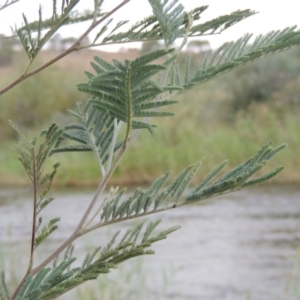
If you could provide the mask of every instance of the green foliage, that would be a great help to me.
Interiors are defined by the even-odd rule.
[[[170,111],[160,111],[160,108],[177,103],[174,97],[201,83],[267,55],[300,45],[300,32],[293,27],[258,37],[251,46],[247,45],[252,34],[247,34],[236,42],[226,43],[215,51],[207,52],[202,62],[197,63],[192,74],[190,56],[186,57],[183,71],[178,64],[179,53],[189,36],[218,33],[255,13],[249,10],[238,11],[201,24],[194,24],[200,17],[206,6],[199,7],[188,13],[177,0],[172,1],[149,0],[154,15],[136,23],[128,31],[120,32],[120,28],[128,22],[121,20],[100,43],[105,44],[159,39],[164,41],[164,49],[153,51],[135,59],[122,62],[114,58],[112,64],[97,56],[91,65],[96,73],[86,72],[88,83],[77,84],[79,90],[91,96],[82,107],[78,102],[77,111],[69,111],[80,121],[67,125],[61,130],[55,123],[42,132],[39,138],[28,140],[14,123],[9,124],[23,137],[16,151],[33,187],[33,217],[29,265],[25,275],[10,299],[35,300],[54,299],[86,281],[96,279],[99,274],[104,274],[130,258],[154,253],[149,247],[155,242],[166,239],[167,235],[180,228],[174,226],[155,235],[152,234],[161,221],[150,222],[142,235],[143,223],[127,230],[117,245],[119,232],[115,233],[109,243],[102,250],[98,248],[84,259],[80,267],[71,267],[76,259],[73,255],[73,242],[85,234],[107,225],[176,208],[267,181],[279,173],[283,167],[278,167],[267,173],[253,177],[269,160],[286,147],[285,143],[273,149],[270,142],[263,146],[254,156],[224,174],[220,175],[227,162],[222,162],[206,175],[202,181],[190,189],[189,185],[200,167],[200,162],[183,169],[174,180],[167,184],[170,171],[156,179],[148,189],[138,188],[128,199],[122,200],[125,189],[111,188],[104,197],[106,186],[125,153],[141,132],[146,129],[153,135],[155,125],[150,123],[150,118],[173,116]],[[41,212],[55,198],[47,196],[51,188],[59,164],[54,164],[52,172],[44,174],[45,165],[51,155],[61,152],[86,152],[94,152],[97,156],[102,176],[95,194],[74,231],[58,248],[38,265],[34,265],[34,253],[39,245],[47,239],[57,228],[58,217],[54,217],[40,230],[42,222]],[[96,41],[106,32],[111,22],[109,16],[130,1],[125,0],[110,12],[102,14],[100,10],[103,1],[95,1],[94,11],[75,16],[71,13],[80,0],[62,1],[61,14],[57,13],[57,2],[53,0],[53,11],[51,19],[43,20],[40,8],[38,21],[30,23],[23,14],[24,25],[17,32],[29,59],[29,64],[22,76],[0,92],[4,93],[21,81],[45,68],[42,66],[28,73],[32,63],[43,46],[58,29],[65,24],[92,19],[91,25],[75,43],[61,55],[51,60],[50,64],[71,52],[96,45]],[[81,46],[82,42],[93,29],[102,23],[107,18],[107,23],[101,28],[92,44]],[[8,290],[2,273],[0,287],[0,294],[3,299],[9,298]],[[183,38],[181,45],[176,49],[170,47],[179,38]],[[64,256],[59,263],[59,255],[65,250]],[[50,29],[43,35],[43,29]]]
[[[42,223],[42,217],[39,217],[38,224],[36,224],[38,215],[44,208],[55,199],[52,197],[46,197],[51,188],[53,180],[57,172],[60,163],[53,164],[53,171],[49,173],[43,174],[47,158],[55,144],[63,132],[63,130],[58,128],[58,126],[54,124],[47,130],[44,140],[39,143],[36,139],[30,140],[25,138],[17,126],[11,121],[8,123],[23,137],[23,141],[19,141],[19,147],[14,150],[20,155],[19,159],[27,173],[28,177],[32,182],[34,189],[34,213],[35,217],[34,224],[34,234],[33,249],[36,249],[47,237],[58,228],[56,224],[61,218],[55,218],[49,221],[47,225],[43,227],[39,234],[38,230]]]
[[[256,12],[249,10],[235,11],[228,15],[224,15],[206,22],[192,26],[191,21],[197,21],[201,19],[201,15],[209,6],[202,6],[194,8],[191,12],[183,12],[181,3],[180,5],[178,1],[172,1],[171,4],[167,1],[149,1],[153,9],[154,15],[147,17],[131,26],[129,30],[122,32],[107,35],[98,45],[114,43],[118,43],[153,40],[160,40],[163,36],[169,44],[175,36],[172,32],[174,29],[177,33],[177,38],[188,36],[200,36],[206,34],[220,33],[246,18],[252,16]],[[97,38],[106,31],[111,20],[104,26],[98,34]],[[160,9],[164,9],[167,14],[166,17],[161,13]],[[167,25],[167,21],[171,21],[172,26]],[[127,23],[127,21],[122,21],[121,26]]]
[[[190,88],[198,84],[206,81],[218,75],[229,71],[253,61],[264,56],[291,48],[300,44],[300,34],[298,31],[294,31],[295,27],[290,28],[287,28],[281,31],[274,31],[267,34],[258,36],[250,47],[248,46],[248,42],[252,35],[248,34],[234,42],[226,43],[224,44],[215,51],[208,51],[204,57],[202,63],[196,65],[193,76],[185,77],[183,85],[185,89]],[[178,73],[176,69],[174,69],[172,82],[178,82]],[[186,69],[188,74],[190,66],[187,62]]]
[[[88,72],[89,84],[79,84],[78,89],[93,96],[89,101],[96,109],[106,113],[111,117],[119,121],[126,123],[129,129],[138,129],[147,128],[152,134],[154,126],[147,123],[133,120],[136,116],[141,118],[150,117],[170,116],[174,114],[167,112],[157,112],[153,110],[159,107],[176,103],[176,101],[155,101],[149,102],[161,94],[172,90],[181,89],[171,86],[161,86],[150,79],[159,72],[166,69],[172,62],[172,60],[168,60],[168,65],[157,65],[149,63],[163,56],[172,53],[173,49],[169,50],[160,50],[140,57],[133,61],[125,61],[125,65],[114,59],[114,65],[109,64],[98,57],[95,59],[98,65],[92,64],[98,75],[93,76]]]
[[[227,108],[228,119],[234,119],[238,112],[250,110],[249,109],[251,105],[257,103],[266,103],[269,105],[276,100],[272,98],[272,94],[279,92],[283,89],[285,85],[295,80],[298,76],[300,68],[299,61],[299,49],[296,48],[283,53],[276,54],[276,57],[271,56],[261,61],[248,65],[229,74],[221,80],[226,85],[225,88],[230,92]],[[293,100],[289,100],[288,96],[285,102],[285,106],[293,104]],[[297,97],[298,92],[294,91],[288,94],[293,94]],[[233,81],[237,84],[232,85]],[[284,94],[288,93],[286,90]]]
[[[53,218],[55,219],[51,219],[46,226],[43,227],[40,234],[36,237],[35,242],[35,249],[46,239],[48,238],[50,234],[56,230],[58,228],[56,224],[60,219],[61,218]],[[40,224],[42,220],[40,218]]]
[[[33,23],[29,23],[24,13],[23,16],[23,20],[25,25],[16,31],[25,50],[27,54],[30,61],[31,61],[36,57],[38,53],[44,45],[55,32],[68,20],[68,16],[73,9],[78,4],[79,0],[63,1],[61,9],[61,13],[60,17],[57,13],[57,5],[56,0],[53,0],[53,14],[51,19],[45,20],[42,19],[42,9],[41,5],[38,12],[39,16],[39,20]],[[42,30],[50,27],[50,30],[42,37]],[[33,38],[33,32],[37,30],[37,38]]]
[[[132,218],[155,213],[162,210],[171,209],[184,205],[190,204],[196,201],[203,200],[214,196],[244,188],[250,186],[256,185],[268,180],[278,174],[284,167],[278,167],[267,173],[253,179],[252,176],[264,166],[269,160],[286,147],[286,145],[281,145],[275,148],[271,147],[272,142],[269,142],[249,160],[237,166],[210,184],[212,179],[220,173],[227,163],[227,161],[222,162],[217,166],[198,184],[185,193],[192,179],[200,167],[200,163],[188,167],[179,173],[175,179],[167,187],[163,188],[171,172],[168,172],[153,182],[149,189],[144,190],[140,188],[136,189],[132,196],[122,201],[122,196],[125,190],[123,189],[118,192],[114,198],[107,202],[103,209],[100,219],[102,226],[108,223],[113,223]]]
[[[138,256],[154,254],[154,251],[147,249],[154,243],[162,239],[166,239],[168,234],[180,228],[175,226],[159,233],[153,236],[152,233],[161,220],[149,223],[145,230],[142,238],[138,241],[139,236],[143,227],[144,223],[139,224],[133,228],[128,230],[116,246],[114,246],[117,237],[120,232],[116,233],[108,244],[102,251],[98,248],[92,253],[87,255],[83,262],[81,267],[70,268],[72,264],[77,258],[71,257],[72,253],[71,248],[67,249],[62,262],[56,264],[51,268],[43,268],[34,276],[28,274],[22,287],[18,293],[16,299],[21,300],[44,300],[56,298],[67,291],[76,287],[86,281],[95,279],[101,274],[105,274],[109,272],[119,264],[127,260]]]

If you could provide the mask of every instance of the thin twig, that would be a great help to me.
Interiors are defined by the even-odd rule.
[[[7,0],[5,4],[0,7],[0,11],[5,9],[10,6],[20,1],[21,0],[14,0],[9,3],[8,2],[10,1]]]
[[[12,296],[11,299],[15,299],[19,291],[26,279],[29,274],[31,273],[33,265],[34,257],[34,250],[36,231],[36,218],[37,212],[36,214],[37,208],[37,201],[38,203],[37,196],[37,191],[38,187],[37,178],[37,169],[36,162],[35,149],[33,146],[32,150],[32,154],[33,160],[32,164],[33,172],[33,185],[34,189],[33,202],[32,231],[31,236],[31,243],[30,256],[28,268],[26,273]]]
[[[126,150],[126,145],[123,144],[123,145],[118,154],[118,155],[113,163],[111,168],[99,185],[95,194],[90,204],[82,218],[76,230],[80,231],[85,223],[89,215],[97,201],[99,197],[105,189],[106,185],[114,171],[122,157]]]
[[[123,6],[131,1],[132,0],[125,0],[117,6],[103,17],[99,20],[97,22],[93,22],[90,26],[73,45],[63,52],[46,63],[35,69],[30,72],[23,74],[17,79],[4,88],[0,91],[0,96],[24,80],[32,76],[51,65],[54,63],[72,52],[80,50],[80,44],[85,37],[96,27],[110,16],[113,14]]]
[[[32,150],[33,162],[33,186],[34,190],[33,207],[33,219],[32,230],[31,247],[30,256],[29,271],[31,271],[33,264],[34,248],[36,232],[36,216],[38,197],[38,187],[37,176],[38,178],[37,169],[35,152],[35,148],[33,146]]]
[[[102,209],[107,200],[112,196],[112,193],[109,193],[103,200],[101,204],[94,214],[91,218],[84,226],[82,229],[84,230],[84,228],[87,228],[93,221],[95,219]]]
[[[91,211],[99,197],[104,190],[108,181],[118,164],[120,160],[125,152],[126,148],[122,147],[119,152],[108,174],[103,179],[99,185],[95,194],[90,204],[82,218],[80,222],[75,230],[66,241],[59,246],[54,252],[39,265],[33,269],[32,270],[30,274],[34,275],[35,274],[40,271],[40,269],[44,267],[49,263],[56,257],[65,249],[78,238],[83,235],[83,233],[82,228],[88,217]]]

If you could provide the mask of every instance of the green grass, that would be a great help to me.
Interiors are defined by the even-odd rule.
[[[239,117],[234,125],[227,125],[221,122],[210,123],[206,122],[201,125],[201,120],[186,117],[177,119],[184,121],[178,124],[176,129],[162,126],[157,131],[156,137],[152,138],[145,134],[138,139],[136,143],[129,152],[125,154],[124,160],[118,171],[118,177],[126,174],[133,178],[144,180],[151,178],[171,169],[178,172],[189,164],[202,160],[202,166],[198,173],[198,178],[203,176],[216,165],[225,159],[229,159],[228,169],[246,160],[257,152],[260,147],[271,139],[275,145],[283,143],[288,143],[289,147],[270,162],[270,166],[266,166],[266,170],[278,165],[283,165],[287,168],[274,180],[281,182],[300,182],[300,164],[298,158],[300,146],[300,129],[297,115],[287,114],[286,118],[278,120],[275,114],[269,111],[266,118],[255,113]]]
[[[172,122],[167,119],[164,125],[164,120],[153,120],[161,126],[156,130],[156,134],[153,138],[146,131],[140,135],[130,149],[126,153],[113,178],[114,183],[135,184],[147,183],[168,170],[173,170],[174,175],[190,164],[202,161],[202,165],[195,180],[199,180],[215,166],[225,159],[229,160],[227,170],[244,161],[256,153],[261,146],[271,139],[275,145],[286,143],[290,146],[273,159],[264,169],[266,171],[278,165],[285,165],[285,170],[273,180],[282,183],[294,183],[300,181],[300,163],[298,158],[300,146],[300,128],[297,115],[290,112],[279,120],[271,110],[264,114],[256,113],[263,108],[259,106],[251,113],[239,116],[234,125],[227,125],[221,122],[202,122],[195,117],[178,116],[180,123]],[[91,153],[58,154],[52,158],[50,164],[61,161],[61,166],[54,184],[61,186],[69,185],[94,185],[100,180],[100,173],[95,155]],[[18,184],[25,184],[27,180],[15,153],[9,148],[17,142],[7,142],[1,145],[0,162],[2,167],[0,173],[0,181],[1,185]]]

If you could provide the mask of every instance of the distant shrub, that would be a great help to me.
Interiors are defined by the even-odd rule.
[[[15,48],[19,42],[14,38],[9,38],[2,34],[0,34],[0,67],[7,66],[11,65],[15,52]]]
[[[67,120],[68,118],[67,109],[70,107],[74,107],[76,102],[85,100],[86,96],[72,87],[78,82],[79,76],[76,74],[70,74],[56,66],[53,66],[33,77],[29,78],[26,82],[23,82],[7,93],[6,97],[7,101],[3,103],[2,108],[0,111],[0,124],[1,138],[6,139],[15,138],[16,136],[15,132],[7,126],[7,116],[16,115],[18,116],[18,124],[25,131],[34,129],[46,123],[52,122],[52,118],[57,118],[57,114],[60,113],[60,121],[63,121],[62,115],[64,115]],[[66,122],[59,122],[63,124]]]
[[[262,61],[257,62],[239,69],[223,77],[221,80],[228,95],[225,105],[226,105],[227,120],[233,120],[239,111],[247,111],[251,104],[256,103],[266,103],[272,100],[272,94],[282,91],[282,95],[288,92],[288,83],[293,82],[300,74],[300,62],[299,58],[300,54],[299,49],[294,49],[287,52],[278,54],[275,57],[271,56]],[[285,91],[282,90],[284,87]],[[292,102],[296,100],[291,100]]]

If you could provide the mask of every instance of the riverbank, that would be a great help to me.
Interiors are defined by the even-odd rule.
[[[290,145],[275,157],[263,168],[261,172],[266,172],[281,164],[286,168],[270,182],[280,184],[300,184],[300,164],[299,160],[300,146],[300,127],[297,115],[287,113],[279,118],[266,107],[260,107],[238,118],[232,125],[221,122],[203,122],[196,116],[197,112],[190,110],[178,112],[176,117],[179,122],[174,119],[154,120],[159,126],[154,137],[151,137],[149,133],[145,132],[138,137],[136,141],[124,156],[109,184],[113,185],[132,186],[148,184],[168,170],[173,170],[172,177],[189,165],[201,161],[202,165],[193,181],[199,182],[208,172],[225,159],[230,160],[224,171],[225,172],[254,155],[262,145],[272,139],[274,146],[284,143]],[[91,153],[70,153],[66,154],[58,154],[52,157],[49,166],[57,162],[62,162],[53,185],[59,187],[85,187],[96,186],[100,178],[100,173],[95,156]],[[4,142],[1,147],[0,158],[1,169],[0,174],[0,186],[29,186],[29,181],[25,172],[17,158],[17,154],[10,148],[16,146],[16,142]]]

